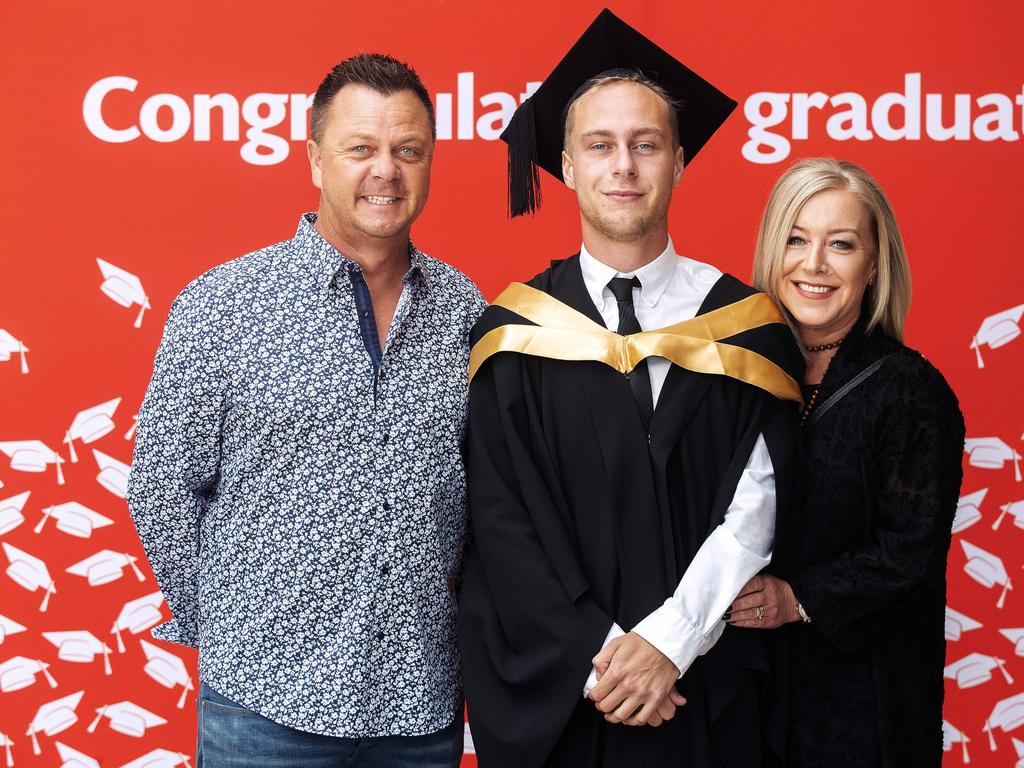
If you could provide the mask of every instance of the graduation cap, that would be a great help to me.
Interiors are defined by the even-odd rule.
[[[57,591],[48,571],[46,564],[41,560],[5,542],[1,545],[9,562],[6,573],[13,581],[29,591],[34,592],[38,589],[43,588],[45,593],[39,610],[45,613],[51,595]]]
[[[36,681],[36,675],[42,674],[51,688],[57,688],[57,682],[48,671],[49,665],[41,660],[28,658],[20,656],[15,656],[0,664],[0,692],[7,693],[33,685]]]
[[[176,705],[178,709],[184,708],[187,694],[195,688],[184,661],[180,657],[144,640],[139,641],[147,660],[143,670],[147,675],[165,687],[171,689],[178,685],[182,686],[182,692]]]
[[[945,639],[948,641],[956,641],[960,639],[961,635],[965,632],[977,629],[983,626],[981,623],[959,612],[952,609],[947,606],[945,610]]]
[[[1022,481],[1020,466],[1021,455],[998,437],[969,439],[965,440],[965,450],[968,454],[970,465],[977,468],[990,469],[1002,469],[1006,461],[1013,461],[1016,481]]]
[[[191,768],[188,756],[179,752],[162,749],[156,749],[119,767],[122,768],[174,768],[180,765],[186,768]]]
[[[134,634],[138,634],[160,623],[163,619],[160,609],[164,597],[159,590],[143,597],[128,602],[124,605],[112,627],[111,633],[115,634],[119,653],[125,653],[125,648],[121,634],[121,630],[128,630]]]
[[[995,314],[984,319],[978,331],[974,336],[970,348],[975,349],[977,362],[979,369],[985,367],[980,350],[982,345],[987,345],[991,349],[996,349],[1003,346],[1018,337],[1021,333],[1019,325],[1021,318],[1024,314],[1024,304]]]
[[[132,415],[133,422],[129,430],[125,433],[124,438],[126,441],[130,441],[134,436],[137,428],[138,414]]]
[[[992,526],[992,530],[997,530],[1008,513],[1012,516],[1016,527],[1024,529],[1024,500],[1020,500],[1006,504],[1000,506],[1001,513],[994,522]]]
[[[74,440],[78,439],[87,444],[96,441],[113,430],[115,426],[112,418],[121,401],[119,397],[79,412],[73,420],[71,425],[65,434],[64,443],[68,445],[71,462],[76,464],[78,459],[74,444]]]
[[[18,527],[24,520],[23,510],[26,502],[30,495],[31,491],[27,491],[8,498],[0,500],[0,535],[4,534]]]
[[[85,559],[68,567],[65,572],[75,575],[85,577],[90,586],[98,586],[109,583],[121,578],[126,567],[130,567],[139,582],[145,581],[145,576],[135,563],[138,558],[128,554],[104,549]]]
[[[0,644],[2,644],[7,637],[14,634],[25,631],[26,627],[11,619],[0,614]]]
[[[111,675],[112,671],[109,658],[112,651],[109,647],[89,631],[67,631],[43,632],[42,636],[58,649],[58,659],[74,663],[92,663],[98,655],[102,655],[104,660],[104,675]]]
[[[960,497],[958,501],[956,513],[952,525],[952,533],[957,533],[970,527],[982,518],[980,507],[989,489],[986,488]]]
[[[996,585],[1004,586],[997,601],[997,608],[1003,608],[1007,591],[1013,589],[1012,582],[1006,570],[1002,559],[995,555],[965,541],[961,540],[961,544],[968,561],[964,564],[964,570],[972,579],[986,588],[990,588]]]
[[[64,485],[64,479],[61,466],[64,462],[63,458],[44,443],[38,440],[29,440],[27,441],[18,441],[0,442],[0,451],[10,458],[11,469],[17,471],[37,473],[45,472],[49,464],[56,464],[58,485]]]
[[[44,508],[42,517],[34,529],[34,533],[40,533],[48,520],[52,517],[56,520],[57,529],[70,535],[80,538],[90,538],[94,529],[111,525],[114,521],[77,502],[68,502]]]
[[[1014,645],[1015,655],[1024,657],[1024,627],[1019,628],[1008,628],[1000,629],[999,632],[1002,635]]]
[[[145,291],[139,278],[133,274],[97,257],[97,263],[104,279],[100,287],[103,293],[118,304],[124,307],[130,307],[136,304],[140,305],[140,310],[134,324],[135,329],[141,327],[144,312],[150,308],[149,298]]]
[[[94,733],[101,719],[108,718],[110,729],[123,734],[139,738],[145,735],[146,730],[167,723],[165,719],[129,701],[123,701],[114,704],[102,706],[96,710],[97,714],[87,729],[87,733]]]
[[[55,744],[62,762],[60,768],[101,768],[100,763],[94,758],[86,754],[72,748],[56,740]]]
[[[126,499],[130,466],[93,448],[92,452],[100,470],[96,478],[100,485],[115,495]]]
[[[509,212],[512,217],[536,210],[540,203],[539,167],[562,182],[562,154],[565,117],[570,104],[578,98],[580,89],[592,79],[605,74],[621,74],[638,71],[663,87],[675,101],[684,163],[689,163],[735,108],[737,103],[605,8],[560,61],[533,95],[524,101],[514,113],[500,138],[508,144]]]
[[[31,738],[34,754],[38,756],[41,752],[37,737],[37,733],[43,733],[48,736],[52,736],[65,730],[75,724],[78,719],[75,711],[83,696],[84,690],[73,694],[65,696],[40,706],[32,720],[26,733]]]
[[[980,685],[992,679],[992,671],[998,667],[1008,685],[1013,684],[1014,680],[1006,669],[1004,660],[996,657],[978,653],[971,653],[958,661],[947,665],[944,669],[944,677],[956,681],[958,688],[965,689]]]
[[[951,751],[954,744],[958,743],[961,744],[962,760],[966,765],[970,760],[967,745],[970,741],[969,737],[946,720],[942,720],[943,744],[943,751]]]
[[[20,354],[21,374],[28,374],[29,370],[25,354],[29,349],[19,340],[4,329],[0,329],[0,361],[10,361],[12,354]]]
[[[996,702],[990,716],[986,719],[983,729],[988,735],[990,749],[995,752],[998,748],[993,732],[998,728],[1007,733],[1019,727],[1024,724],[1024,692]]]

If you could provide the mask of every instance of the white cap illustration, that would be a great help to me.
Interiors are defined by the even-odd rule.
[[[118,304],[124,307],[130,307],[134,305],[140,305],[140,310],[134,323],[135,328],[141,327],[144,312],[150,308],[149,299],[139,278],[133,274],[97,257],[97,263],[104,279],[100,287],[103,293]]]
[[[1014,680],[1005,667],[1005,660],[979,653],[971,653],[959,660],[946,666],[944,670],[944,677],[956,681],[958,688],[965,689],[980,685],[992,679],[992,671],[998,667],[1007,684],[1013,684]]]
[[[17,471],[37,473],[45,472],[49,464],[56,464],[58,485],[63,485],[65,483],[61,466],[64,462],[63,458],[44,443],[38,440],[28,440],[26,441],[16,441],[0,442],[0,451],[10,458],[11,469]]]
[[[167,723],[165,719],[129,701],[124,701],[113,704],[102,706],[96,710],[97,715],[87,729],[87,733],[94,733],[101,719],[105,717],[109,719],[109,727],[116,732],[139,738],[145,735],[146,730]]]
[[[475,754],[475,746],[470,728],[469,723],[465,721],[464,725],[463,744],[465,754]]]
[[[1024,768],[1024,742],[1015,738],[1011,738],[1011,742],[1018,759],[1013,768]]]
[[[192,768],[188,756],[179,752],[163,749],[156,749],[136,759],[124,764],[119,768],[174,768],[180,765],[186,768]]]
[[[952,525],[952,532],[957,533],[966,529],[975,524],[982,516],[980,507],[989,489],[985,488],[959,497],[956,513]]]
[[[145,640],[140,640],[140,644],[147,659],[144,670],[148,676],[166,688],[172,689],[176,686],[182,686],[182,692],[176,705],[179,710],[184,707],[188,692],[194,690],[192,679],[183,660],[178,656],[163,649],[156,645]]]
[[[0,615],[0,644],[2,644],[7,637],[11,635],[26,631],[27,628],[19,623],[5,616]]]
[[[20,656],[15,656],[0,664],[0,692],[7,693],[33,685],[36,681],[36,675],[42,674],[51,688],[57,688],[57,683],[48,670],[50,665],[41,660],[28,658]]]
[[[996,751],[998,746],[994,736],[994,730],[999,729],[1006,733],[1014,730],[1024,724],[1024,692],[996,702],[990,716],[986,719],[983,729],[988,735],[990,750]]]
[[[8,737],[7,734],[0,732],[0,745],[3,745],[5,757],[5,764],[7,768],[12,768],[15,764],[14,762],[12,748],[15,742]]]
[[[115,426],[113,419],[114,414],[121,401],[119,397],[82,411],[77,414],[73,420],[71,425],[65,434],[64,443],[68,445],[70,458],[72,463],[77,463],[78,459],[74,444],[75,439],[87,444],[94,442],[112,431]]]
[[[970,465],[977,468],[988,469],[1002,469],[1007,461],[1012,461],[1014,468],[1015,480],[1020,482],[1022,478],[1020,466],[1021,455],[998,437],[987,437],[983,438],[972,438],[965,440],[965,450],[968,454]]]
[[[951,641],[955,641],[959,640],[963,633],[980,628],[982,624],[974,619],[947,606],[945,612],[945,639]]]
[[[125,567],[130,567],[139,583],[145,581],[145,576],[135,563],[138,558],[128,554],[104,549],[85,559],[68,567],[65,571],[70,574],[85,577],[90,586],[99,586],[122,578]]]
[[[113,494],[121,498],[126,498],[130,466],[93,448],[92,453],[100,469],[96,479],[102,486]]]
[[[57,648],[59,660],[75,663],[92,663],[98,655],[102,655],[104,662],[104,672],[106,676],[112,674],[110,660],[111,648],[90,632],[83,630],[74,631],[62,631],[42,632],[42,636]]]
[[[56,521],[56,528],[65,533],[80,538],[90,538],[94,529],[112,525],[114,521],[77,502],[72,501],[44,508],[43,515],[33,530],[36,534],[41,533],[47,522],[52,516]]]
[[[25,519],[23,513],[24,507],[31,493],[29,490],[8,498],[0,500],[0,536],[18,527]]]
[[[100,763],[94,758],[86,754],[72,748],[56,740],[55,744],[62,762],[60,768],[101,768]]]
[[[50,596],[57,591],[46,565],[43,561],[4,542],[2,546],[9,563],[5,572],[13,581],[29,591],[34,592],[38,589],[44,589],[44,596],[39,611],[46,612],[49,602]]]
[[[1013,589],[1012,583],[1001,558],[974,545],[962,539],[961,544],[967,559],[963,569],[973,580],[987,588],[999,585],[1003,587],[996,604],[997,608],[1003,608],[1007,591]]]
[[[9,361],[14,354],[20,355],[20,368],[22,374],[29,374],[29,369],[25,353],[30,350],[25,345],[6,330],[0,328],[0,362],[4,362]]]
[[[65,696],[40,706],[32,720],[26,733],[31,738],[34,754],[38,756],[41,752],[37,736],[39,732],[51,737],[65,730],[76,723],[78,719],[75,711],[84,694],[84,690],[73,694]]]
[[[137,428],[138,414],[132,415],[133,422],[129,430],[125,433],[124,438],[126,441],[130,441],[134,437]]]
[[[1015,655],[1024,657],[1024,627],[1019,628],[1008,628],[1000,629],[999,633],[1013,644]]]
[[[118,651],[124,654],[125,648],[121,632],[123,630],[127,630],[134,634],[138,634],[162,622],[163,618],[160,607],[163,602],[163,597],[160,590],[150,594],[128,602],[124,605],[112,627],[111,633],[116,635]]]
[[[1001,511],[999,515],[992,525],[992,530],[998,530],[1003,520],[1008,514],[1013,517],[1014,526],[1020,528],[1024,529],[1024,499],[999,506]]]
[[[983,320],[978,331],[973,338],[970,348],[975,350],[978,368],[984,368],[985,366],[980,350],[980,346],[987,345],[991,349],[996,349],[1005,345],[1021,334],[1019,324],[1024,311],[1024,304],[1023,304],[987,317]]]
[[[970,761],[967,745],[971,739],[967,735],[945,720],[942,721],[943,743],[943,751],[951,751],[954,744],[958,743],[961,745],[962,759],[963,763],[968,764]]]

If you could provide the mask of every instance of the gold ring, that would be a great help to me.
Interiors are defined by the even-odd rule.
[[[765,610],[763,606],[757,606],[755,613],[756,619],[761,622],[765,616]]]

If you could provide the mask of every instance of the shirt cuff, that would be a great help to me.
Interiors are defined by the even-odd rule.
[[[681,677],[697,657],[711,648],[722,630],[714,631],[705,636],[684,616],[677,611],[672,603],[667,602],[649,615],[633,628],[633,632],[640,636],[672,661],[678,670],[678,677]]]
[[[151,629],[151,636],[157,639],[199,649],[199,637],[198,628],[194,622],[186,622],[173,618]],[[127,629],[121,629],[123,635],[131,632]]]
[[[584,698],[588,697],[591,690],[596,686],[598,682],[596,669],[592,669],[584,686],[583,693]],[[602,648],[608,644],[612,640],[625,634],[621,627],[616,623],[614,623],[608,633],[602,646]]]

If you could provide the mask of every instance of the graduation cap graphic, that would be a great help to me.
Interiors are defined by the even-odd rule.
[[[111,648],[90,632],[83,630],[61,631],[43,632],[42,636],[57,648],[58,654],[58,659],[73,663],[92,663],[97,656],[102,656],[104,663],[104,674],[110,676],[112,672],[110,661]]]
[[[1007,684],[1013,684],[1014,680],[1005,667],[1005,660],[979,653],[972,653],[959,660],[946,666],[944,670],[944,677],[955,681],[959,689],[971,688],[991,681],[993,669],[999,669]]]
[[[194,689],[194,685],[183,660],[178,656],[163,649],[156,645],[145,640],[140,640],[140,644],[147,660],[143,670],[148,676],[166,688],[172,689],[176,686],[182,686],[182,691],[176,705],[178,709],[184,708],[188,693]]]
[[[12,749],[15,742],[9,738],[7,734],[0,732],[0,745],[4,746],[5,762],[6,768],[13,768],[14,764]]]
[[[981,623],[966,615],[952,609],[947,606],[945,612],[945,639],[948,641],[958,641],[964,632],[970,631],[983,627]]]
[[[1024,657],[1024,627],[1018,628],[1008,628],[1000,629],[999,633],[1013,644],[1015,655]]]
[[[943,751],[951,751],[954,744],[961,744],[962,760],[965,764],[970,762],[967,745],[971,739],[967,735],[947,721],[943,719],[942,723],[943,741]]]
[[[999,585],[1003,587],[996,604],[997,608],[1003,608],[1007,591],[1013,589],[1012,583],[1001,558],[961,539],[961,545],[967,558],[963,569],[973,580],[987,588]]]
[[[115,426],[113,417],[121,401],[119,397],[81,411],[75,416],[70,427],[65,434],[64,443],[68,445],[71,463],[78,463],[78,458],[74,443],[75,439],[87,444],[94,442],[112,431]]]
[[[1021,455],[998,437],[986,437],[969,439],[965,440],[965,450],[968,454],[970,465],[977,468],[988,469],[1002,469],[1007,461],[1011,461],[1014,467],[1015,479],[1018,483],[1022,480],[1020,465]]]
[[[64,478],[61,466],[65,461],[58,453],[39,440],[30,440],[26,441],[16,441],[0,442],[0,451],[10,458],[10,465],[12,470],[24,472],[39,473],[45,472],[49,464],[55,464],[56,468],[58,485],[64,485]]]
[[[41,560],[5,542],[1,545],[9,562],[6,572],[7,576],[20,586],[31,592],[40,589],[44,589],[44,596],[39,608],[40,612],[45,612],[48,607],[50,596],[57,591],[45,563]]]
[[[119,579],[123,576],[125,567],[130,568],[139,582],[145,581],[145,576],[136,564],[137,557],[124,553],[104,549],[85,559],[68,567],[65,572],[75,575],[85,577],[91,587],[99,586]]]
[[[56,528],[65,533],[80,538],[90,538],[95,529],[111,525],[114,521],[77,502],[68,502],[44,508],[42,517],[35,527],[34,532],[39,535],[51,517],[56,520]]]
[[[986,719],[983,729],[988,735],[990,749],[997,752],[998,746],[994,736],[995,729],[999,729],[1006,733],[1014,730],[1024,724],[1024,692],[996,702],[990,716]]]
[[[115,495],[126,499],[130,466],[111,457],[93,448],[92,452],[100,470],[96,478],[100,485]]]
[[[0,664],[0,692],[9,693],[33,685],[36,681],[36,676],[41,674],[45,679],[51,688],[57,688],[57,683],[48,670],[50,665],[41,660],[28,658],[21,656],[15,656]]]
[[[17,354],[20,358],[20,368],[22,374],[29,374],[29,368],[27,363],[26,354],[29,350],[24,343],[16,338],[6,330],[0,328],[0,362],[5,362],[10,360],[13,355]]]
[[[1024,768],[1024,742],[1015,738],[1011,738],[1011,742],[1017,758],[1018,758],[1014,765],[1014,768]]]
[[[186,768],[192,768],[188,755],[179,752],[163,749],[156,749],[136,759],[124,764],[119,768],[175,768],[180,765]]]
[[[992,530],[998,530],[1004,518],[1009,514],[1013,519],[1014,526],[1019,528],[1024,529],[1024,499],[999,506],[1001,511],[997,518],[992,525]]]
[[[128,602],[124,605],[112,627],[111,633],[115,634],[119,653],[125,653],[125,648],[122,636],[122,630],[127,630],[134,634],[138,634],[155,626],[164,620],[159,607],[163,602],[163,594],[159,591]]]
[[[40,706],[32,720],[26,733],[31,739],[34,754],[38,756],[41,752],[38,740],[37,734],[42,733],[48,736],[52,736],[62,732],[76,723],[78,719],[75,711],[84,694],[84,690],[73,694],[65,696]]]
[[[127,441],[131,441],[136,433],[138,417],[138,413],[132,416],[133,422],[131,426],[128,431],[124,435],[124,439]]]
[[[986,345],[993,350],[1002,347],[1017,338],[1021,333],[1019,325],[1021,318],[1024,313],[1024,304],[1023,304],[985,318],[973,338],[970,348],[975,350],[978,368],[980,369],[985,367],[981,352],[981,346]]]
[[[18,527],[25,519],[23,513],[24,507],[31,493],[29,490],[8,498],[0,500],[0,536]]]
[[[101,259],[97,258],[97,262],[103,277],[103,281],[100,287],[103,293],[118,304],[126,308],[135,305],[139,305],[140,309],[134,324],[135,329],[141,327],[144,312],[150,308],[149,298],[145,291],[139,278],[133,274],[110,263]]]
[[[70,747],[56,740],[55,745],[62,762],[60,768],[101,768],[100,763],[94,758],[88,755]]]
[[[129,701],[123,701],[114,704],[102,706],[96,710],[97,714],[87,729],[87,733],[94,733],[103,718],[107,718],[111,729],[122,734],[139,738],[145,736],[146,730],[167,723],[165,719]]]
[[[952,532],[957,533],[970,527],[980,520],[982,516],[980,507],[989,489],[985,488],[960,497],[952,526]]]
[[[26,631],[26,627],[11,619],[0,614],[0,643],[1,645],[8,636]]]

